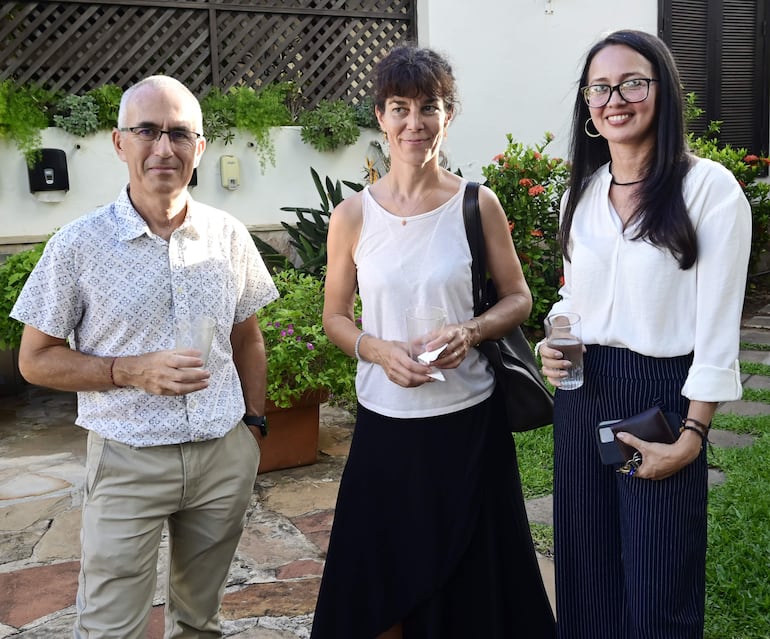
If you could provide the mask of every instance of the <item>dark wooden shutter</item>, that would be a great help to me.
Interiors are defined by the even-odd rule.
[[[697,105],[706,111],[703,116],[691,124],[691,129],[701,134],[710,120],[722,120],[720,141],[757,153],[767,153],[770,85],[770,63],[768,56],[767,18],[770,13],[770,0],[659,0],[659,34],[672,50],[681,74],[685,92],[694,92],[697,96]]]

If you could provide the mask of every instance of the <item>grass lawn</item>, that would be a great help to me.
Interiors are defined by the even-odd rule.
[[[717,414],[714,419],[714,427],[755,436],[754,444],[747,448],[719,449],[712,447],[708,452],[709,465],[725,472],[726,482],[711,489],[709,497],[709,542],[707,560],[706,639],[770,639],[770,416],[747,417]],[[547,495],[552,491],[552,429],[547,427],[515,436],[525,498]],[[533,523],[532,530],[536,546],[541,553],[552,557],[553,541],[552,528]],[[744,400],[770,403],[770,390],[744,389]],[[741,366],[743,373],[770,376],[770,366],[744,362]],[[754,346],[742,344],[742,348],[749,349]]]

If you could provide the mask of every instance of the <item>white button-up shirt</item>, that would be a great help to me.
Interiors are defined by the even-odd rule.
[[[138,447],[173,444],[222,437],[238,423],[245,410],[240,381],[233,361],[230,336],[233,325],[243,321],[279,294],[245,226],[229,214],[188,199],[186,219],[167,242],[154,234],[134,208],[125,188],[116,201],[66,225],[49,240],[43,255],[26,284],[10,315],[49,335],[68,340],[72,349],[98,356],[129,356],[174,348],[174,319],[203,314],[216,319],[215,333],[206,368],[211,372],[209,388],[180,397],[152,395],[139,388],[117,388],[106,391],[78,392],[78,424],[107,438]]]
[[[625,230],[608,197],[611,176],[607,164],[599,168],[583,195],[574,216],[570,240],[571,261],[564,262],[565,284],[560,291],[561,299],[551,311],[576,311],[582,316],[582,336],[585,343],[625,348],[647,356],[665,358],[695,353],[682,394],[692,400],[715,402],[739,399],[742,393],[738,360],[740,324],[751,241],[751,209],[734,176],[721,165],[706,159],[696,158],[683,183],[683,198],[697,235],[698,255],[695,266],[682,271],[672,254],[647,242],[632,239],[638,228],[634,223]]]

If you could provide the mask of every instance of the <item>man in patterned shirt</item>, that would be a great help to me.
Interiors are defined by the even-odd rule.
[[[166,610],[166,637],[220,637],[218,611],[232,558],[239,540],[258,467],[260,433],[251,433],[241,418],[264,415],[266,368],[265,348],[255,312],[279,295],[244,225],[228,214],[192,201],[186,186],[205,149],[200,104],[186,86],[167,76],[152,76],[124,92],[113,140],[117,155],[128,165],[129,183],[114,202],[68,224],[52,237],[11,313],[26,324],[19,355],[20,370],[34,384],[78,393],[77,424],[89,430],[81,530],[82,554],[74,637],[130,639],[144,637],[155,588],[158,550],[164,523],[168,523],[170,563]],[[206,367],[199,351],[174,349],[174,320],[203,315],[216,318],[215,334]]]

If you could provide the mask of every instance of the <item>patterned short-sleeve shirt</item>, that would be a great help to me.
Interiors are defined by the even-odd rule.
[[[231,430],[244,414],[245,406],[240,382],[233,360],[230,336],[233,325],[243,321],[279,294],[245,226],[227,213],[195,202],[189,197],[185,221],[167,241],[153,234],[132,204],[125,188],[116,201],[66,225],[50,239],[40,260],[30,276],[10,315],[49,335],[69,340],[71,347],[83,353],[106,357],[135,355],[174,348],[174,318],[205,314],[216,319],[215,333],[206,368],[211,372],[209,388],[180,397],[157,396],[132,387],[78,393],[78,424],[107,438],[138,447],[162,445],[219,438]]]

